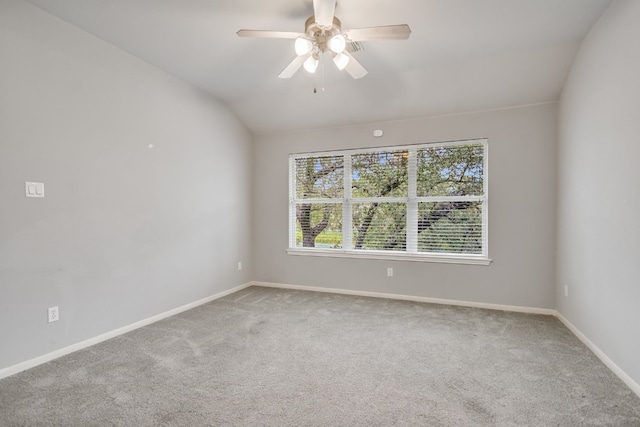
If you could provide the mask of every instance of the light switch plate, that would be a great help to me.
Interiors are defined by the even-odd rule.
[[[29,197],[44,198],[44,183],[32,182],[25,182],[25,191],[26,197]]]

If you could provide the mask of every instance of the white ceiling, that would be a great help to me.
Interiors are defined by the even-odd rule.
[[[164,70],[209,92],[229,106],[255,134],[482,110],[557,100],[569,69],[581,41],[612,0],[339,0],[336,10],[344,29],[406,23],[413,29],[409,40],[364,42],[364,50],[353,54],[370,72],[364,79],[354,80],[344,72],[338,72],[330,62],[314,76],[301,70],[290,80],[277,79],[277,75],[295,56],[292,40],[238,38],[235,33],[239,29],[267,29],[304,32],[304,20],[313,13],[310,0],[26,0],[31,3]]]

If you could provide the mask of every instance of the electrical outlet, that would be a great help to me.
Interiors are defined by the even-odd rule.
[[[389,267],[388,269],[387,267],[387,275],[388,277],[392,277],[393,275],[393,268]]]
[[[242,262],[238,262],[237,267],[238,271],[242,270]]]
[[[58,306],[54,306],[56,307],[52,307],[48,308],[48,322],[51,323],[59,320],[59,310]]]
[[[564,287],[564,296],[567,297],[569,296],[569,287],[570,286],[566,285]]]

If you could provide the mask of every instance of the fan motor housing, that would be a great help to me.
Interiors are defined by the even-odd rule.
[[[341,33],[341,21],[334,15],[332,27],[324,27],[317,24],[313,15],[305,21],[305,33],[310,39],[314,40],[316,45],[321,52],[325,52],[328,48],[326,43],[334,36]]]

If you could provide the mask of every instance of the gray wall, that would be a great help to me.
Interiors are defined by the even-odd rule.
[[[167,74],[19,0],[0,1],[0,369],[95,336],[248,282],[251,278],[250,238],[251,184],[251,136],[232,114],[209,96]],[[45,199],[25,198],[24,181],[45,182]],[[60,321],[47,324],[46,307],[56,305],[60,307]],[[237,272],[237,261],[243,261],[246,269]]]
[[[412,120],[330,129],[261,136],[256,137],[254,156],[254,258],[256,262],[253,278],[258,281],[389,293],[541,308],[554,308],[556,198],[556,170],[557,104],[547,104],[498,111],[437,118]],[[286,254],[288,239],[288,154],[297,152],[468,139],[484,137],[489,138],[489,256],[494,262],[487,266],[296,256]],[[372,131],[379,128],[385,130],[384,138],[372,138]],[[386,277],[386,267],[394,267],[394,277]]]
[[[640,38],[640,2],[636,0],[615,1],[585,40],[575,61],[561,99],[559,149],[559,202],[557,299],[559,311],[630,376],[640,384],[640,310],[638,306],[640,298],[640,162],[640,50],[638,42]],[[569,286],[569,297],[564,296],[564,286]]]

